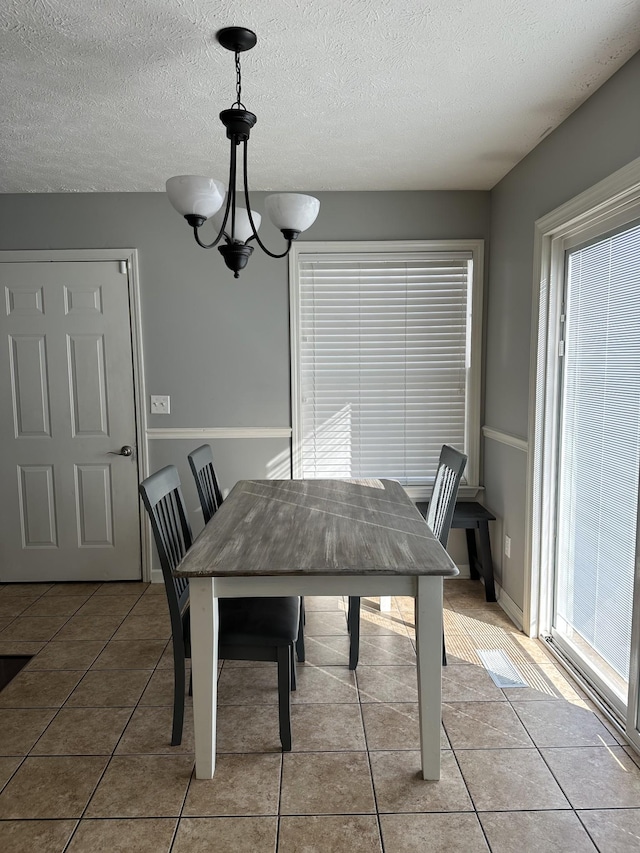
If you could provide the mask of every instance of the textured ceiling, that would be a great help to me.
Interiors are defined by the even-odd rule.
[[[256,30],[258,46],[243,56],[243,102],[259,118],[250,140],[250,182],[253,189],[367,190],[488,189],[621,66],[640,46],[639,0],[233,0],[2,0],[0,7],[0,69],[3,107],[0,116],[0,192],[161,191],[168,175],[194,173],[226,179],[228,148],[218,113],[234,101],[235,74],[232,54],[219,47],[213,34],[222,26],[241,25]]]

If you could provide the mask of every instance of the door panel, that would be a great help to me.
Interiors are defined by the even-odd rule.
[[[70,379],[70,401],[72,412],[72,428],[75,436],[90,435],[109,435],[107,412],[104,343],[103,336],[89,335],[68,336],[68,367]]]
[[[22,544],[24,548],[43,547],[57,547],[57,529],[53,480],[53,465],[41,466],[19,466],[19,491],[20,519],[22,535]]]
[[[24,335],[18,335],[9,337],[10,352],[11,386],[16,437],[37,436],[50,436],[50,415],[47,378],[46,344],[44,336]]]
[[[637,285],[640,268],[640,224],[568,251],[563,319],[565,327],[561,374],[555,571],[555,606],[552,631],[555,640],[580,671],[584,671],[621,715],[626,714],[629,685],[636,547],[637,494],[640,457],[640,338],[640,292]]]
[[[103,464],[75,465],[78,527],[78,539],[79,547],[113,547],[113,498],[111,484],[110,466]]]
[[[36,581],[140,579],[141,571],[137,457],[119,456],[121,445],[135,446],[135,417],[128,281],[116,261],[86,262],[46,262],[0,264],[0,275],[5,297],[5,310],[0,312],[0,329],[5,356],[0,367],[0,392],[5,403],[0,414],[2,512],[0,516],[0,581]]]

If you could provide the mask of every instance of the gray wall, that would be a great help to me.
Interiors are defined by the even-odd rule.
[[[121,194],[0,195],[0,250],[60,248],[135,247],[139,251],[147,394],[170,394],[172,410],[169,416],[149,416],[149,427],[290,427],[287,260],[269,260],[257,251],[238,281],[226,270],[217,251],[207,252],[195,246],[189,230],[161,194]],[[321,217],[304,238],[310,240],[487,238],[492,235],[486,311],[486,398],[484,423],[496,430],[527,439],[534,221],[640,155],[640,57],[639,53],[489,192],[320,193]],[[523,593],[526,481],[526,453],[487,439],[484,449],[485,502],[500,516],[493,530],[494,553],[504,590],[521,608]],[[276,439],[233,439],[217,441],[215,449],[225,487],[245,476],[264,477],[287,456],[288,442]],[[190,445],[183,441],[152,441],[151,467],[182,458]],[[265,220],[262,237],[272,246],[281,246],[281,236]],[[512,536],[512,556],[506,562],[502,556],[502,533]],[[261,194],[255,195],[257,209],[261,211]]]
[[[0,250],[126,247],[138,248],[140,277],[146,385],[147,394],[168,394],[171,398],[171,415],[148,416],[149,428],[248,427],[290,427],[290,406],[288,276],[287,259],[271,260],[257,250],[238,280],[227,270],[216,248],[208,252],[196,246],[188,226],[170,206],[164,194],[99,194],[0,195]],[[319,219],[303,237],[309,240],[350,240],[488,238],[489,221],[489,192],[420,192],[320,193],[321,206]],[[267,476],[276,466],[288,468],[288,441],[279,439],[233,439],[216,440],[214,448],[223,486],[230,487],[239,478]],[[199,442],[166,440],[150,442],[150,468],[178,461]],[[265,218],[260,234],[270,248],[278,250],[283,244],[282,237]],[[185,466],[181,465],[190,508],[196,505]],[[261,212],[263,194],[255,193],[255,208]]]
[[[534,224],[536,220],[625,165],[640,155],[640,57],[638,53],[493,188],[491,196],[491,244],[487,314],[485,424],[491,428],[528,440],[528,420]],[[494,529],[494,558],[501,564],[502,587],[518,606],[522,607],[524,591],[523,585],[527,454],[492,440],[485,440],[485,501],[502,520]],[[506,532],[512,539],[510,560],[503,557],[502,535]]]

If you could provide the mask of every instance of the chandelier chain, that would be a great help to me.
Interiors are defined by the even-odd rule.
[[[236,100],[232,106],[236,107],[239,109],[245,109],[244,105],[241,100],[241,90],[242,86],[241,77],[241,72],[240,53],[235,51],[236,82]]]

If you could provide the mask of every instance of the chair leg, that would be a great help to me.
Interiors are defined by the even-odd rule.
[[[355,670],[357,666],[359,657],[360,616],[360,597],[353,596],[349,596],[348,607],[347,622],[350,639],[349,658],[349,670]]]
[[[172,735],[171,746],[177,746],[181,744],[183,730],[185,699],[185,667],[184,646],[180,643],[173,643],[174,668],[174,702]]]
[[[291,723],[290,691],[291,687],[291,659],[293,655],[293,645],[278,647],[278,688],[279,710],[279,723],[280,737],[283,751],[291,751],[292,746]]]
[[[184,654],[185,659],[191,660],[191,649],[190,626],[190,611],[188,611],[184,620],[183,621],[183,632]],[[193,695],[192,686],[192,673],[190,672],[188,695],[191,697]]]
[[[465,530],[470,571],[470,579],[479,579],[480,575],[477,568],[477,557],[476,542],[475,538],[476,534],[476,528],[466,528]]]
[[[290,684],[290,688],[293,693],[297,688],[297,677],[296,658],[296,654],[292,652],[290,658],[290,675],[291,679]]]
[[[482,557],[482,572],[485,584],[485,593],[486,601],[493,602],[497,601],[495,590],[493,564],[492,560],[490,540],[487,521],[478,526],[481,553]]]
[[[300,612],[298,632],[296,643],[296,654],[298,662],[305,662],[305,656],[304,628],[305,620],[304,597],[300,597]]]

